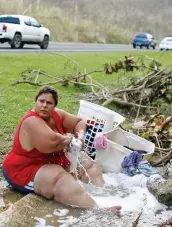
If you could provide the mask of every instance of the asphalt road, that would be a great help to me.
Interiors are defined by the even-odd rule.
[[[41,50],[38,45],[24,45],[23,49],[11,49],[10,45],[6,44],[8,43],[2,44],[0,44],[0,52],[4,53],[11,53],[22,52],[26,53],[45,52],[116,52],[122,52],[126,51],[127,52],[136,51],[140,51],[145,50],[148,51],[152,51],[152,49],[148,50],[143,48],[142,50],[138,49],[134,49],[133,50],[132,45],[118,44],[98,44],[78,43],[64,43],[54,42],[50,42],[49,46],[47,50]]]

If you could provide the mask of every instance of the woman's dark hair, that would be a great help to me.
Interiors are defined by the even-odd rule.
[[[45,86],[41,88],[38,92],[35,98],[35,101],[37,101],[38,97],[43,94],[49,94],[50,93],[52,95],[55,102],[55,107],[58,103],[58,95],[56,89],[52,87],[48,86]]]

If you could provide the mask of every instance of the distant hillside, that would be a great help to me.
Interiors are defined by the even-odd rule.
[[[20,0],[7,0],[4,2],[12,2],[6,5],[5,9],[1,4],[1,12],[15,12],[28,14],[34,16],[47,26],[51,28],[52,32],[52,39],[59,41],[99,42],[115,43],[130,43],[133,37],[136,32],[143,32],[141,31],[152,33],[158,41],[165,36],[170,35],[172,36],[172,21],[171,17],[172,7],[172,0],[93,0]]]
[[[50,6],[57,6],[63,9],[68,17],[76,12],[78,17],[82,19],[91,19],[100,23],[104,23],[106,26],[117,25],[120,29],[125,30],[124,34],[127,33],[132,36],[134,32],[142,31],[146,31],[154,34],[157,39],[161,39],[163,37],[167,35],[172,35],[172,0],[93,0],[40,0]],[[77,7],[77,12],[76,11],[76,5]]]

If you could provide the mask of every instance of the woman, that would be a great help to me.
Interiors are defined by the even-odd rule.
[[[33,108],[26,113],[20,121],[14,136],[14,142],[11,151],[8,153],[3,162],[3,173],[5,178],[13,188],[23,192],[34,192],[49,199],[53,198],[57,201],[67,205],[75,206],[85,208],[94,208],[96,205],[95,201],[86,193],[83,188],[74,178],[69,172],[70,161],[66,157],[64,152],[67,148],[73,136],[74,136],[81,140],[81,145],[83,141],[86,128],[86,124],[78,117],[68,113],[60,109],[55,108],[58,102],[58,98],[56,90],[51,87],[42,87],[39,91],[35,98],[35,104]],[[85,154],[82,164],[88,173],[90,182],[101,187],[104,183],[101,168],[89,157]],[[84,170],[80,168],[78,168],[80,180],[85,182],[88,180]],[[116,206],[111,209],[120,214],[121,206]]]

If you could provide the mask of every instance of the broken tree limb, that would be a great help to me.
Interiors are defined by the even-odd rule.
[[[159,133],[163,131],[166,127],[167,126],[172,122],[172,116],[171,116],[167,118],[162,124],[160,128],[157,133]]]
[[[158,161],[151,164],[154,166],[154,167],[163,165],[163,166],[167,164],[170,160],[172,157],[172,148],[167,155],[162,158]]]
[[[38,70],[35,80],[35,84],[37,82],[40,72],[40,70]]]
[[[164,78],[160,78],[160,79],[155,81],[154,83],[150,84],[147,86],[148,88],[154,86],[155,85],[164,79]],[[171,77],[172,78],[171,72],[170,74],[165,76],[165,80],[166,79],[170,78]]]
[[[170,152],[172,149],[172,148],[163,148],[155,147],[155,151],[160,151],[161,150],[163,152]]]
[[[156,109],[156,107],[147,106],[141,105],[134,103],[130,102],[126,102],[118,98],[111,98],[107,100],[102,104],[102,106],[106,106],[111,103],[113,102],[119,105],[128,106],[134,106],[143,108],[147,108]]]
[[[57,83],[62,83],[65,81],[61,79],[62,80],[53,81],[55,82],[42,83],[36,82],[35,84],[35,82],[24,80],[26,81],[17,81],[12,83],[11,85],[13,86],[19,84],[28,84],[36,86],[42,86],[49,85],[53,85]]]
[[[144,112],[146,108],[151,109],[157,110],[159,103],[156,103],[156,99],[164,95],[167,90],[167,95],[165,98],[170,101],[170,89],[167,85],[172,78],[172,72],[170,71],[166,72],[166,69],[159,69],[159,63],[157,59],[155,60],[144,55],[144,57],[150,60],[154,64],[150,67],[146,62],[145,64],[143,60],[143,56],[137,60],[130,56],[123,59],[121,59],[115,63],[111,64],[104,64],[105,68],[102,71],[102,66],[97,69],[87,73],[83,73],[79,71],[79,64],[69,57],[65,56],[66,55],[56,54],[64,57],[74,65],[73,72],[66,74],[62,73],[55,77],[50,75],[42,70],[29,70],[22,73],[23,80],[14,82],[13,85],[20,84],[28,84],[36,86],[54,85],[54,84],[58,83],[66,87],[70,84],[72,84],[76,87],[90,86],[92,94],[91,100],[96,102],[99,101],[103,102],[103,105],[106,106],[111,103],[115,104],[120,105],[125,108],[130,107],[138,107],[131,110],[137,111],[137,118]],[[92,78],[92,73],[108,72],[109,74],[116,73],[116,75],[119,71],[123,72],[124,79],[127,81],[123,87],[123,79],[118,79],[114,76],[114,81],[117,81],[112,88],[104,85],[104,84]],[[139,76],[137,80],[134,76],[127,80],[128,77],[127,72],[136,70],[142,71],[141,76]],[[85,98],[83,93],[83,98],[89,99],[86,93]],[[46,76],[44,81],[40,75]],[[108,75],[104,74],[105,82]],[[113,75],[110,75],[110,80],[113,80]],[[68,62],[64,64],[67,68]],[[52,79],[47,82],[47,78]],[[155,71],[155,63],[157,67]]]
[[[53,79],[57,79],[57,77],[52,76],[45,72],[40,70],[41,69],[37,70],[33,69],[34,70],[27,70],[22,72],[21,75],[23,78],[28,76],[30,73],[31,77],[32,77],[38,74],[38,75],[42,75],[49,78]]]

